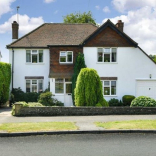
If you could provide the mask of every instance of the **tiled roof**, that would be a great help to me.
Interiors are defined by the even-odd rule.
[[[84,40],[98,28],[95,25],[91,24],[73,24],[55,23],[46,23],[42,25],[24,36],[20,38],[16,41],[7,46],[7,48],[11,48],[15,47],[20,48],[25,47],[23,48],[30,47],[47,47],[47,45],[54,45],[52,46],[59,45],[77,45],[81,44],[83,40]]]

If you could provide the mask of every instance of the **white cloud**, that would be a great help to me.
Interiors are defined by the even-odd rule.
[[[33,17],[31,18],[26,15],[19,15],[19,33],[22,34],[22,35],[27,33],[34,29],[40,25],[44,23],[44,21],[42,17],[36,17],[38,18]],[[12,28],[11,29],[11,25],[16,19],[17,18],[16,15],[13,15],[9,20],[4,23],[5,24],[0,25],[0,33],[3,33],[10,32]]]
[[[44,0],[45,3],[49,3],[54,2],[57,0]]]
[[[156,7],[156,1],[154,0],[113,0],[112,3],[113,5],[116,9],[117,10],[120,12],[122,12],[122,13],[126,11],[138,9],[145,6],[154,7]]]
[[[115,17],[110,19],[114,24],[116,24],[118,20],[122,20],[124,23],[124,32],[128,35],[135,41],[136,41],[141,48],[145,50],[146,53],[151,54],[156,54],[156,17],[156,8],[154,9],[151,7],[147,6],[137,10],[129,11],[128,11],[127,15],[123,15]],[[104,19],[103,22],[104,22],[108,19]]]
[[[98,5],[94,7],[98,10],[100,10],[100,6]]]
[[[10,12],[11,10],[10,6],[12,2],[17,1],[15,0],[0,0],[0,17],[4,14]]]
[[[108,13],[110,12],[110,10],[108,6],[106,6],[103,8],[103,12]]]

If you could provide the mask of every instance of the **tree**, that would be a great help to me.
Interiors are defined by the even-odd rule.
[[[83,12],[85,13],[76,13],[74,14],[72,13],[65,16],[63,18],[64,23],[91,23],[95,25],[96,25],[96,23],[94,19],[93,18],[91,11],[87,12],[89,13]]]
[[[154,55],[150,54],[149,56],[156,64],[156,55]]]
[[[103,97],[102,82],[101,84],[100,78],[96,70],[87,68],[82,68],[78,76],[75,91],[75,105],[78,106],[108,106],[108,104],[104,98]]]
[[[81,70],[81,69],[86,67],[85,63],[84,54],[81,53],[80,52],[76,58],[76,61],[74,67],[74,73],[72,77],[72,96],[74,106],[75,104],[75,97],[74,90],[76,86],[76,84],[77,78]]]

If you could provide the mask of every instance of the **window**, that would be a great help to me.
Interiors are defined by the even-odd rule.
[[[66,93],[64,94],[72,93],[72,86],[71,79],[69,78],[64,78],[66,79],[60,78],[56,78],[55,81],[55,93],[58,94],[62,94]]]
[[[97,61],[100,62],[117,62],[117,48],[98,48],[98,52]]]
[[[100,81],[102,82],[104,95],[116,95],[116,81],[112,80],[113,81],[106,80],[104,81]]]
[[[43,50],[26,50],[26,63],[43,63]]]
[[[73,63],[73,52],[71,51],[61,51],[60,53],[60,57],[59,60],[60,58],[60,63]]]
[[[39,92],[37,93],[42,92],[43,92],[43,80],[36,80],[32,79],[34,80],[26,80],[26,92]]]

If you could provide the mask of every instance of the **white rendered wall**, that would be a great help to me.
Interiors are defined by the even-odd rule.
[[[104,96],[106,100],[108,100],[112,98],[116,98],[121,99],[123,95],[136,95],[135,90],[136,92],[136,79],[149,79],[149,75],[152,74],[152,79],[156,79],[156,65],[142,52],[139,48],[127,47],[129,48],[122,47],[117,48],[117,63],[97,63],[97,48],[91,47],[84,47],[84,50],[85,62],[88,68],[94,68],[98,73],[100,77],[116,77],[118,78],[117,83],[117,96]]]
[[[25,76],[44,76],[43,89],[44,90],[48,88],[49,76],[49,66],[50,68],[49,61],[49,49],[43,49],[43,63],[38,63],[34,64],[30,63],[26,63],[26,50],[24,49],[14,49],[14,66],[13,83],[13,87],[16,88],[20,87],[24,92],[26,91],[26,87]],[[10,49],[9,52],[9,63],[13,64],[12,63],[12,49]]]

